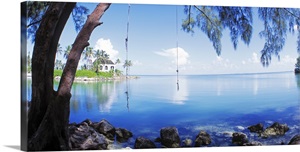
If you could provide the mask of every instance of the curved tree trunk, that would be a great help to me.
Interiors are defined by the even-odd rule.
[[[89,39],[91,34],[96,27],[102,24],[99,20],[107,9],[109,8],[110,4],[111,3],[101,3],[99,4],[98,4],[94,11],[89,15],[87,20],[83,27],[77,36],[71,50],[65,67],[60,82],[58,90],[58,95],[62,95],[70,93],[72,85],[74,80],[77,67],[82,53],[85,47],[89,46]]]
[[[108,8],[109,8],[110,4],[103,3],[99,4],[89,17],[82,29],[79,33],[74,43],[66,64],[57,93],[53,89],[53,73],[56,50],[59,38],[72,10],[76,3],[52,3],[47,10],[36,34],[36,40],[32,60],[32,98],[31,105],[28,116],[29,117],[28,124],[28,135],[29,139],[28,144],[28,150],[69,150],[68,137],[68,130],[70,107],[71,89],[80,57],[84,48],[89,45],[88,41],[94,28],[102,24],[98,21]]]
[[[55,92],[54,93],[53,86],[53,73],[56,50],[59,38],[71,12],[75,5],[75,3],[52,3],[45,14],[39,28],[36,33],[36,39],[32,59],[32,96],[31,105],[28,116],[29,120],[28,124],[29,129],[28,134],[30,138],[38,127],[43,118],[50,101]]]
[[[46,145],[41,144],[41,141],[37,142],[39,144],[37,147],[36,142],[34,148],[32,146],[34,145],[31,140],[33,136],[37,136],[37,131],[44,118],[50,103],[55,99],[56,93],[53,89],[53,75],[54,65],[56,50],[59,38],[72,10],[75,7],[76,3],[51,3],[48,8],[38,29],[36,33],[36,38],[33,52],[32,61],[32,95],[31,106],[29,110],[28,117],[28,135],[29,139],[28,150],[39,150],[43,149]],[[47,145],[53,145],[51,142],[47,141]],[[51,132],[49,130],[49,135]]]

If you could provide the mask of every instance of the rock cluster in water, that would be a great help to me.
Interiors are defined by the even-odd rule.
[[[116,128],[112,125],[106,120],[105,119],[100,121],[101,122],[94,123],[87,119],[87,120],[84,121],[78,124],[70,124],[69,129],[69,144],[72,150],[102,150],[109,149],[109,145],[113,144],[115,139],[115,137],[118,142],[128,142],[126,141],[134,135],[129,131],[123,128]]]
[[[281,136],[285,134],[289,129],[289,127],[285,124],[281,124],[277,122],[274,123],[270,126],[268,127],[264,130],[263,124],[257,124],[249,127],[247,128],[251,131],[250,132],[258,133],[260,137],[265,138],[276,136]]]
[[[116,128],[106,120],[104,119],[99,122],[93,122],[88,119],[78,124],[74,123],[69,125],[69,144],[72,150],[105,150],[111,148],[113,143],[117,141],[117,142],[122,143],[126,142],[133,137],[133,133],[123,128]],[[198,147],[209,146],[213,141],[210,135],[206,131],[202,130],[193,139],[187,138],[181,141],[177,127],[165,127],[160,130],[160,136],[153,141],[144,137],[140,136],[135,139],[134,148],[136,149],[159,148],[169,148],[192,147]],[[249,131],[253,133],[257,133],[263,139],[271,137],[281,136],[285,134],[290,128],[285,124],[281,124],[276,122],[270,126],[265,129],[262,123],[254,125],[248,127]],[[261,142],[255,141],[249,141],[247,135],[241,132],[235,132],[230,134],[232,145],[243,146],[262,146]],[[290,140],[289,145],[300,144],[300,134],[296,135]]]

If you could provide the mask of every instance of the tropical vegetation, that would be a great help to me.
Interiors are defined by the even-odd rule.
[[[26,124],[28,132],[26,134],[28,143],[21,144],[22,150],[36,151],[65,150],[70,150],[68,129],[69,123],[71,90],[82,53],[89,44],[89,38],[94,29],[102,24],[101,18],[110,7],[111,3],[101,3],[96,6],[95,10],[87,18],[88,10],[74,2],[60,2],[58,3],[29,1],[22,3],[21,15],[22,31],[27,31],[27,35],[34,43],[33,53],[31,62],[32,80],[32,88],[31,103]],[[194,27],[198,27],[209,39],[212,42],[217,54],[221,55],[221,43],[222,31],[227,27],[230,31],[230,37],[235,49],[240,38],[244,43],[249,44],[251,39],[253,30],[252,25],[252,18],[253,10],[248,7],[216,7],[194,6],[186,6],[184,10],[186,13],[187,19],[182,22],[183,30],[187,32],[193,32]],[[285,44],[287,36],[287,32],[294,32],[294,26],[300,27],[300,10],[291,8],[259,8],[258,11],[259,18],[264,22],[264,30],[260,32],[260,36],[265,39],[265,44],[261,51],[261,62],[264,67],[270,64],[272,55],[277,57]],[[70,16],[72,17],[78,34],[72,45],[67,47],[63,55],[67,58],[57,90],[54,90],[53,80],[55,65],[55,57],[60,36]],[[130,62],[125,60],[126,74],[130,66]],[[300,52],[300,31],[298,33],[298,52]]]
[[[300,73],[300,55],[297,59],[297,63],[295,65],[295,73]]]

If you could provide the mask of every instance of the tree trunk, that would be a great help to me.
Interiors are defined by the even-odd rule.
[[[53,89],[53,76],[54,64],[56,52],[57,44],[63,29],[76,3],[51,3],[48,8],[40,24],[39,28],[36,33],[36,37],[32,60],[32,97],[31,104],[28,115],[28,136],[29,140],[28,149],[31,150],[43,150],[46,145],[41,144],[37,145],[40,141],[33,144],[31,138],[38,136],[37,131],[40,130],[40,126],[44,118],[50,103],[56,98],[56,93]],[[46,140],[48,145],[52,145],[52,143]],[[49,130],[49,135],[51,132]],[[31,146],[35,145],[35,147]]]
[[[94,28],[102,24],[99,21],[104,12],[109,8],[110,4],[100,3],[88,18],[85,24],[75,40],[62,75],[57,93],[53,89],[53,73],[56,50],[59,38],[69,16],[76,3],[52,3],[47,10],[36,34],[36,40],[32,60],[32,97],[31,106],[29,111],[28,130],[28,135],[29,139],[28,146],[28,150],[69,150],[68,139],[68,131],[70,108],[71,89],[81,54],[85,47],[89,45],[88,41]]]
[[[87,20],[83,27],[77,36],[71,50],[65,67],[63,71],[58,90],[58,95],[60,95],[69,94],[74,80],[77,67],[82,53],[85,47],[89,46],[89,39],[91,34],[96,27],[102,24],[99,20],[107,9],[109,8],[110,4],[111,3],[102,3],[98,4],[94,11],[89,15]]]

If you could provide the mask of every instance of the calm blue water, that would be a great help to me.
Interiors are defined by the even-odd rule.
[[[300,77],[291,72],[289,73],[253,74],[237,75],[218,75],[196,76],[179,76],[179,90],[177,90],[176,80],[176,76],[142,76],[138,79],[130,80],[126,86],[126,81],[111,81],[92,83],[75,82],[72,89],[70,122],[80,122],[88,118],[94,121],[99,121],[105,118],[116,127],[126,128],[133,132],[134,136],[125,146],[133,147],[134,139],[139,136],[144,136],[153,140],[159,136],[159,132],[162,127],[170,126],[174,126],[178,128],[181,139],[189,138],[194,139],[200,130],[205,130],[212,136],[213,142],[210,146],[225,146],[230,145],[231,138],[224,136],[224,132],[233,132],[240,131],[246,133],[251,141],[256,140],[268,145],[280,144],[282,141],[286,143],[296,134],[300,133]],[[264,140],[260,139],[257,135],[249,132],[247,127],[258,123],[262,123],[267,127],[276,121],[280,123],[286,123],[290,129],[285,136]],[[128,102],[126,93],[128,87]]]

